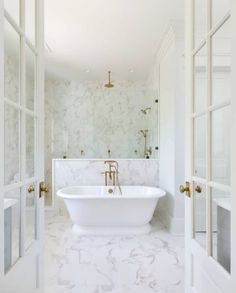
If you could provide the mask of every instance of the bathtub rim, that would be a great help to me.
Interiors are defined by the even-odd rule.
[[[136,185],[121,185],[121,189],[123,187],[133,187],[137,188],[138,187],[145,188],[153,190],[153,193],[144,195],[144,191],[139,195],[135,194],[131,195],[125,194],[119,195],[121,194],[107,194],[109,193],[103,194],[105,193],[99,194],[81,194],[77,195],[70,193],[72,194],[66,194],[66,190],[70,188],[102,188],[113,188],[113,186],[93,185],[95,186],[87,185],[73,185],[75,186],[70,186],[64,187],[60,189],[56,192],[57,196],[63,199],[75,200],[78,199],[109,199],[115,200],[122,199],[138,199],[142,200],[151,199],[159,199],[165,196],[166,195],[166,191],[165,191],[159,187],[150,186]]]

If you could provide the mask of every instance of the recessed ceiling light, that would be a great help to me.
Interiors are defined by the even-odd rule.
[[[134,69],[130,69],[129,71],[130,73],[134,73]]]
[[[89,73],[90,71],[91,70],[87,69],[86,68],[85,73]]]

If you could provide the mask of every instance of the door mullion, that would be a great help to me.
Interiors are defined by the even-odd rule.
[[[206,103],[207,111],[206,124],[207,122],[206,141],[206,177],[207,181],[206,192],[206,218],[207,224],[206,222],[207,238],[207,252],[208,256],[212,255],[212,205],[211,192],[211,188],[208,183],[211,181],[211,124],[211,110],[210,112],[211,100],[212,91],[211,82],[212,74],[211,67],[212,69],[211,46],[211,37],[209,33],[208,33],[211,29],[212,7],[212,1],[208,0],[207,4],[207,37],[206,41],[207,49],[207,99]]]
[[[0,1],[0,138],[4,137],[4,6],[3,1]],[[0,163],[1,161],[0,168],[0,229],[0,255],[4,255],[4,228],[3,230],[4,224],[4,196],[3,192],[4,180],[4,140],[0,139]],[[0,283],[1,285],[4,275],[4,258],[0,257]]]
[[[27,163],[25,159],[26,155],[26,128],[25,97],[25,68],[25,34],[20,35],[20,102],[21,108],[20,139],[20,166],[21,182],[25,183],[24,182],[25,178],[26,168],[25,164]],[[21,189],[21,203],[20,215],[21,219],[20,240],[20,256],[24,256],[25,248],[25,209],[26,197],[25,193],[26,191],[23,183],[23,187]],[[20,0],[20,26],[23,31],[25,31],[25,0]]]

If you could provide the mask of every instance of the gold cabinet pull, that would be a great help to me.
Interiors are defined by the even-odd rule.
[[[197,193],[201,193],[202,191],[202,190],[201,186],[197,185],[195,188],[195,190]]]
[[[184,194],[188,197],[191,197],[190,184],[189,182],[186,182],[185,186],[181,185],[179,188],[179,189],[181,193],[186,193]]]
[[[28,193],[31,193],[35,191],[35,189],[33,185],[30,185],[28,188]]]

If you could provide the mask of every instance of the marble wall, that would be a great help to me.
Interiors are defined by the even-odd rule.
[[[147,147],[152,147],[152,153],[151,157],[156,158],[158,155],[158,150],[154,149],[158,146],[158,103],[155,101],[157,97],[155,91],[149,91],[145,82],[115,81],[115,87],[111,89],[104,88],[103,82],[88,82],[68,81],[56,79],[46,76],[45,101],[45,154],[46,180],[50,185],[51,179],[51,162],[53,158],[62,158],[64,154],[69,158],[140,158],[144,157],[144,138],[139,132],[140,129],[148,129]],[[146,115],[141,112],[141,109],[150,108]],[[50,197],[48,197],[47,204],[50,204]]]
[[[53,194],[55,201],[55,205],[57,209],[64,209],[64,206],[61,200],[56,197],[56,193],[58,189],[68,186],[79,185],[104,185],[104,177],[101,173],[105,171],[108,167],[104,165],[104,160],[100,159],[54,159],[53,162]],[[145,159],[118,159],[119,169],[119,180],[121,185],[135,185],[154,186],[158,186],[159,182],[159,173],[158,160],[154,159],[147,160]]]
[[[149,129],[148,138],[148,144],[154,148],[158,144],[157,137],[157,112],[158,106],[155,102],[155,93],[148,91],[145,83],[141,82],[132,82],[124,81],[115,83],[115,87],[111,89],[104,88],[103,82],[82,82],[59,80],[54,80],[48,77],[46,79],[45,99],[46,121],[45,119],[46,141],[46,150],[52,153],[54,157],[61,157],[65,154],[71,158],[83,157],[88,158],[103,158],[107,157],[128,158],[138,158],[143,157],[144,149],[143,137],[139,132],[140,129]],[[143,114],[140,109],[151,108],[147,115]],[[158,154],[154,150],[153,154],[154,158]],[[84,153],[80,153],[83,149]]]

